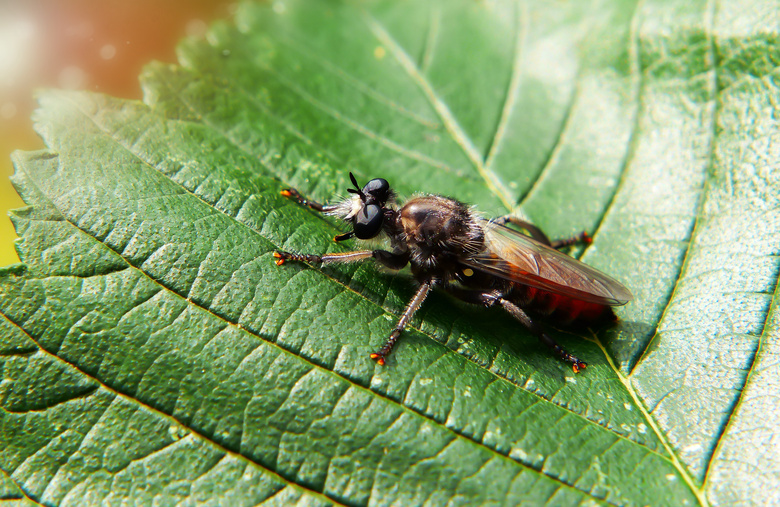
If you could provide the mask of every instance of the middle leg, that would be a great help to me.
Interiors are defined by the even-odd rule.
[[[329,254],[322,255],[322,256],[310,254],[300,254],[283,251],[275,251],[273,255],[276,259],[276,264],[280,266],[289,261],[307,262],[316,264],[343,263],[355,262],[366,259],[372,258],[389,269],[398,270],[402,269],[408,262],[409,258],[408,254],[398,254],[379,249],[377,250],[363,250]]]
[[[587,364],[561,347],[556,341],[545,332],[543,328],[531,319],[519,306],[512,302],[503,298],[499,298],[496,302],[524,325],[543,343],[559,355],[563,360],[572,364],[573,371],[577,373],[586,368]]]
[[[432,286],[432,280],[427,280],[422,283],[409,303],[394,329],[382,347],[375,353],[370,354],[371,359],[373,359],[380,365],[384,365],[386,357],[390,352],[408,323],[411,319],[417,310],[421,306]]]

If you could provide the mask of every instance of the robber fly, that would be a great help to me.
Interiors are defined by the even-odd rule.
[[[273,253],[279,266],[290,260],[326,264],[358,261],[371,258],[388,268],[398,270],[409,264],[418,288],[384,345],[370,357],[382,365],[403,331],[432,288],[438,287],[463,301],[488,307],[501,306],[579,372],[587,364],[565,350],[534,321],[529,314],[549,317],[558,323],[592,323],[616,318],[610,307],[624,305],[633,298],[629,290],[614,279],[557,250],[578,242],[591,242],[586,233],[562,241],[550,241],[542,231],[530,223],[508,216],[488,221],[476,215],[470,207],[456,200],[438,195],[422,195],[411,198],[399,208],[388,182],[381,178],[371,179],[362,189],[351,172],[353,187],[348,189],[352,196],[336,204],[324,205],[305,198],[295,189],[285,189],[281,193],[314,210],[338,217],[352,225],[352,231],[334,237],[335,242],[350,239],[369,240],[383,235],[389,240],[390,250],[363,250],[321,255],[300,254],[280,251]],[[504,225],[512,224],[527,231],[525,235]]]

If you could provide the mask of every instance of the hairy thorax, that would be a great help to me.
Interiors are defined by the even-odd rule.
[[[398,211],[397,224],[401,236],[400,239],[408,249],[413,271],[439,274],[449,270],[465,252],[475,253],[483,249],[483,236],[482,229],[475,221],[467,206],[455,200],[441,196],[430,195],[412,198]]]

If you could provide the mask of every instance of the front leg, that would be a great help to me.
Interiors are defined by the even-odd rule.
[[[292,188],[288,188],[281,191],[281,195],[291,198],[295,200],[299,203],[312,209],[319,212],[326,212],[332,209],[334,207],[331,205],[324,205],[318,202],[306,198],[296,189]]]
[[[295,199],[298,203],[321,213],[327,213],[336,209],[338,207],[331,204],[321,204],[306,198],[294,188],[285,188],[282,192],[283,196]],[[353,237],[355,233],[351,231],[337,236],[332,240],[338,242],[347,240]]]
[[[322,204],[316,201],[311,200],[303,196],[297,189],[292,188],[282,189],[281,194],[286,197],[294,199],[300,204],[306,206],[311,209],[323,213],[327,213],[337,208],[334,205]],[[338,242],[350,239],[354,236],[354,232],[351,231],[346,233],[335,236],[334,241]]]
[[[330,254],[326,254],[322,256],[307,254],[299,254],[281,251],[277,251],[273,254],[276,259],[276,263],[279,267],[288,261],[296,261],[314,263],[345,263],[358,261],[369,258],[373,256],[373,251],[369,250],[357,251]]]

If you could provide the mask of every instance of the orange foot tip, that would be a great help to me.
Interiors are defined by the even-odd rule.
[[[281,195],[287,197],[291,197],[292,195],[291,191],[288,189],[284,189],[281,191]]]
[[[587,368],[587,364],[583,362],[578,362],[580,363],[575,363],[573,366],[573,372],[578,373],[583,370]]]
[[[384,366],[385,364],[385,360],[383,356],[379,354],[375,353],[371,353],[373,354],[370,354],[370,358],[376,361],[380,366]]]
[[[284,264],[285,262],[285,260],[283,256],[278,252],[274,252],[273,255],[277,260],[275,261],[276,265],[280,266]]]
[[[592,244],[593,240],[591,236],[586,232],[583,232],[582,235],[582,241],[587,244]]]

